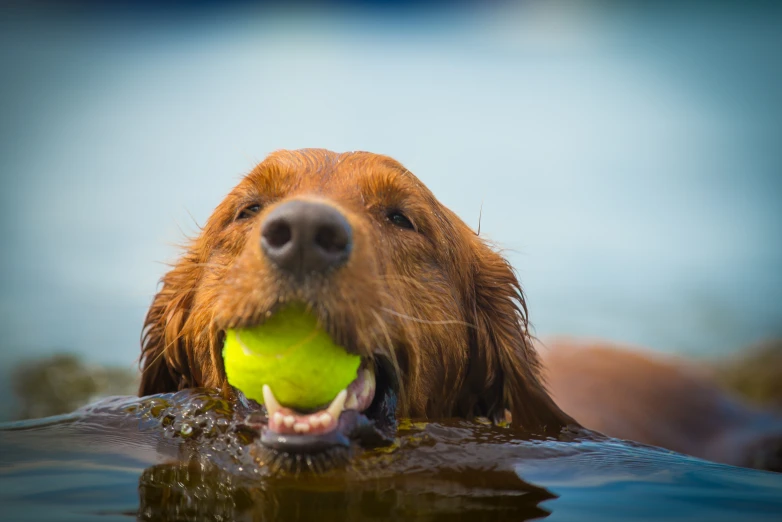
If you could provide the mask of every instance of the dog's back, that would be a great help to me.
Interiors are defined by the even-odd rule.
[[[750,407],[720,388],[707,372],[681,360],[648,354],[628,348],[596,343],[585,343],[559,339],[540,343],[538,349],[544,362],[550,392],[558,405],[586,427],[610,436],[658,446],[698,457],[730,464],[782,471],[782,417]]]

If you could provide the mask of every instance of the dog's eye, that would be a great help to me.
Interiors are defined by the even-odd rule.
[[[398,227],[411,230],[415,230],[415,228],[411,221],[403,214],[398,211],[392,211],[387,214],[388,220],[394,225]]]
[[[235,219],[236,221],[243,220],[250,218],[256,215],[261,209],[261,205],[257,203],[249,205],[242,209],[237,215]]]

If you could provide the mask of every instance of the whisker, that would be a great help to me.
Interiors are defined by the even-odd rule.
[[[482,199],[479,212],[478,225],[476,235],[480,236],[481,229],[482,213],[483,201]]]
[[[391,361],[396,378],[396,383],[398,387],[399,398],[401,399],[401,404],[406,404],[406,393],[404,383],[402,377],[401,370],[395,350],[393,348],[393,343],[389,332],[385,323],[382,318],[374,309],[370,311],[377,320],[381,330],[382,330],[388,346],[387,350]]]
[[[393,310],[385,307],[380,307],[380,309],[388,313],[410,321],[416,322],[424,324],[437,325],[441,325],[456,324],[466,326],[474,329],[478,328],[476,326],[470,323],[464,321],[456,320],[441,320],[437,321],[427,320],[410,316]]]
[[[413,278],[409,276],[397,275],[380,275],[379,278],[385,280],[389,282],[397,282],[404,283],[408,284],[417,288],[424,289],[425,285],[420,281]]]
[[[159,352],[152,360],[144,364],[144,366],[141,371],[142,376],[160,359],[164,356],[167,349],[167,345],[164,345],[164,349]],[[141,353],[143,354],[139,357],[139,364],[144,357],[145,353]]]
[[[204,227],[200,225],[189,209],[185,208],[185,211],[191,219],[197,230],[202,231]]]
[[[403,275],[395,274],[381,274],[376,277],[383,279],[392,280],[396,279],[406,281],[411,281],[421,285],[420,281],[412,277]]]

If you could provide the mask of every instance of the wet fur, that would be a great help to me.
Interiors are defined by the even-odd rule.
[[[499,253],[442,204],[414,175],[390,157],[363,152],[336,154],[327,150],[277,151],[261,163],[223,200],[171,271],[166,274],[147,316],[142,341],[142,378],[139,394],[145,395],[201,386],[219,388],[230,394],[221,358],[223,333],[228,327],[256,324],[286,300],[304,301],[334,338],[352,352],[386,361],[395,374],[400,394],[398,415],[425,418],[482,416],[501,421],[509,410],[514,424],[534,432],[555,432],[575,422],[553,402],[542,383],[539,360],[528,333],[527,312],[522,290],[511,266]],[[260,224],[272,207],[291,198],[315,198],[340,208],[353,228],[354,247],[348,264],[326,276],[312,278],[301,285],[289,280],[266,261],[260,250]],[[390,210],[401,210],[415,225],[416,231],[395,228],[386,217]],[[247,219],[237,219],[241,212],[256,203],[261,211]]]

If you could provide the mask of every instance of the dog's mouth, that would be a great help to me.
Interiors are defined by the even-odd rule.
[[[392,364],[386,352],[356,345],[358,337],[319,319],[318,327],[331,339],[336,339],[335,346],[352,354],[362,354],[355,377],[326,404],[299,406],[291,399],[291,385],[302,391],[302,387],[313,385],[313,389],[319,389],[318,383],[304,383],[298,376],[288,379],[281,374],[279,381],[281,386],[288,386],[275,395],[275,378],[262,385],[261,393],[254,391],[251,399],[234,386],[238,396],[252,411],[244,422],[260,434],[259,441],[262,447],[284,454],[301,455],[328,452],[336,448],[373,447],[391,444],[396,433],[397,391],[399,387],[398,365]],[[277,308],[265,313],[261,322],[254,316],[230,322],[224,327],[237,332],[263,324],[294,306],[288,302],[288,308]],[[256,357],[256,353],[237,333],[234,338],[244,357]],[[296,323],[298,315],[294,314],[287,318],[283,328],[310,328],[309,324]],[[270,336],[274,337],[279,333],[272,324]],[[244,361],[241,356],[232,360]],[[311,310],[305,308],[307,314],[313,314]],[[314,376],[326,374],[312,372]],[[291,353],[288,347],[286,357]]]
[[[268,385],[263,387],[265,417],[248,419],[260,429],[260,443],[264,446],[282,453],[299,454],[315,454],[339,448],[350,448],[354,443],[366,448],[390,444],[396,431],[396,396],[393,373],[380,357],[362,359],[356,378],[326,406],[304,411],[281,405]]]
[[[349,446],[354,440],[366,447],[386,443],[395,426],[395,420],[392,416],[395,408],[394,394],[382,376],[378,378],[378,372],[370,360],[364,359],[357,372],[357,377],[325,407],[309,411],[299,411],[280,405],[269,386],[264,387],[264,400],[267,412],[268,423],[262,431],[261,442],[268,447],[291,452],[318,452],[333,446]]]

